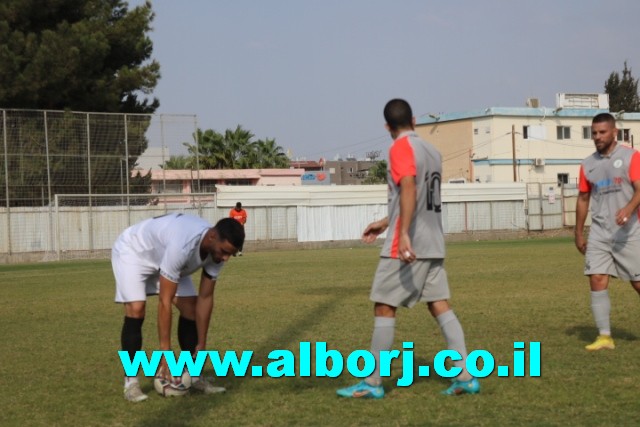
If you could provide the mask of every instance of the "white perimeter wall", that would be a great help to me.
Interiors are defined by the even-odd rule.
[[[367,186],[267,187],[219,186],[215,201],[197,206],[190,204],[167,205],[169,210],[191,213],[202,217],[213,223],[226,216],[238,200],[248,210],[247,241],[291,240],[303,242],[359,239],[366,225],[387,215],[387,185],[368,185]],[[65,207],[24,208],[0,209],[0,253],[48,252],[58,253],[66,251],[101,250],[110,249],[117,236],[129,225],[144,219],[166,213],[167,209],[160,206],[133,206]],[[442,184],[443,210],[443,224],[446,234],[471,231],[510,230],[527,229],[527,219],[525,213],[526,185],[518,183],[476,183],[472,184]]]

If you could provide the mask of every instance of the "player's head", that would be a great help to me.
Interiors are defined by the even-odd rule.
[[[386,105],[384,109],[384,116],[387,128],[392,134],[397,134],[401,131],[406,130],[413,130],[415,122],[411,108],[408,102],[402,99],[391,99]]]
[[[613,115],[609,113],[598,113],[592,120],[592,124],[601,123],[607,123],[615,127],[616,121]]]
[[[237,221],[232,218],[222,218],[209,232],[211,237],[211,241],[208,249],[211,254],[214,261],[219,262],[228,260],[230,256],[236,254],[239,248],[243,246],[245,235],[244,227]]]
[[[235,206],[235,209],[239,211],[242,209],[242,205],[241,202],[237,202]]]
[[[591,128],[592,134],[592,138],[598,152],[603,155],[609,154],[616,145],[617,133],[615,117],[608,113],[600,113],[593,118]]]
[[[221,240],[227,241],[237,248],[242,247],[245,237],[244,227],[237,221],[232,218],[223,218],[217,222],[214,228],[218,235]]]

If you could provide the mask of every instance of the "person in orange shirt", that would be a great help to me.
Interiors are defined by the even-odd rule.
[[[242,207],[241,202],[237,202],[235,208],[231,209],[229,213],[229,217],[234,219],[240,223],[244,227],[247,220],[247,212]],[[238,248],[238,255],[241,256],[243,255],[242,250],[242,246]]]

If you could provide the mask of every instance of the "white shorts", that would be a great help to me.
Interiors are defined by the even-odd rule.
[[[632,240],[624,242],[610,242],[588,241],[585,257],[585,261],[584,274],[588,276],[596,274],[604,274],[630,281],[640,281],[640,240]]]
[[[148,295],[159,295],[159,270],[153,267],[147,266],[137,263],[135,259],[127,260],[116,251],[112,251],[112,267],[116,284],[115,302],[120,303],[124,303],[138,301],[146,301]],[[176,296],[181,297],[186,297],[197,296],[197,292],[190,276],[186,276],[179,279]]]
[[[411,307],[418,302],[431,302],[450,299],[450,292],[443,259],[418,259],[409,264],[394,258],[381,258],[373,281],[370,297],[372,301],[381,303],[396,307],[402,306]]]

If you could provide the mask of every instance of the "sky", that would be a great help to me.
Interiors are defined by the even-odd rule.
[[[351,156],[363,159],[369,151],[381,151],[384,158],[391,141],[384,127],[382,111],[387,100],[398,97],[410,102],[415,116],[466,111],[490,107],[524,107],[527,98],[540,98],[540,106],[555,108],[555,93],[604,93],[604,84],[612,71],[621,72],[626,60],[634,77],[640,76],[640,1],[634,0],[466,0],[185,0],[151,0],[155,18],[152,24],[153,58],[160,63],[162,76],[153,94],[161,102],[157,114],[196,114],[199,127],[223,132],[239,125],[251,131],[257,139],[272,138],[295,159],[317,160]],[[131,7],[143,0],[131,0]]]

